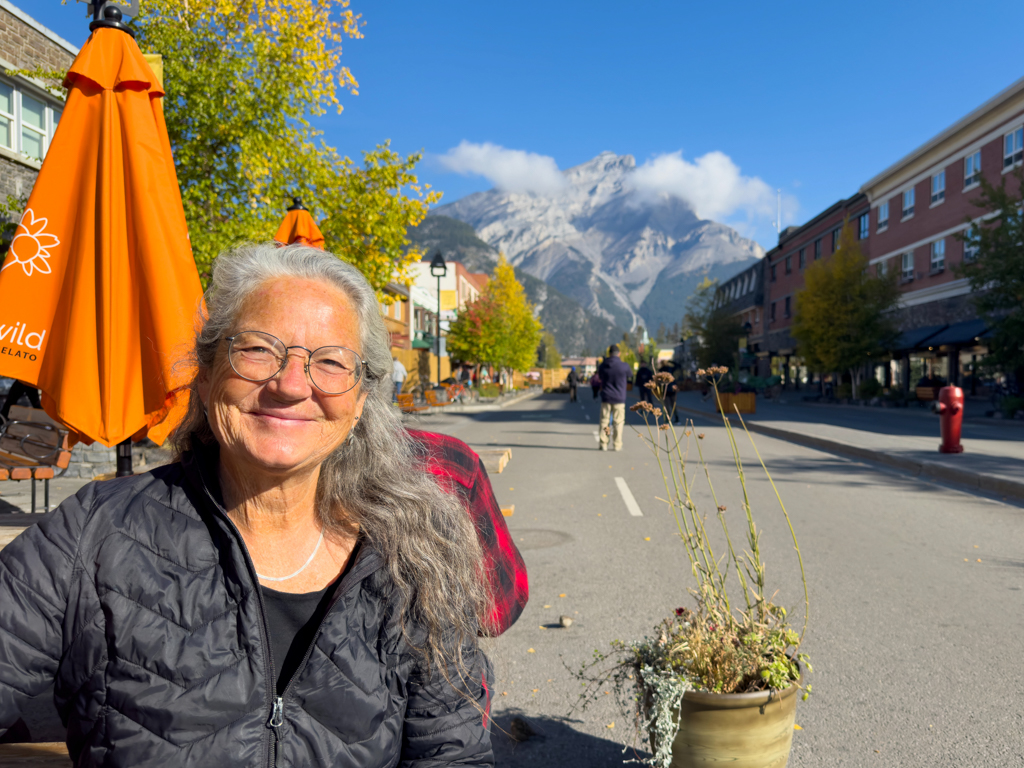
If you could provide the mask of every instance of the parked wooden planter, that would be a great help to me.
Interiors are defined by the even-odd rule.
[[[680,728],[673,745],[671,768],[686,768],[727,765],[731,768],[784,768],[787,764],[792,742],[798,689],[795,685],[779,693],[714,694],[688,691],[682,700]]]
[[[736,412],[734,405],[738,408],[740,413],[747,414],[752,414],[756,412],[756,400],[754,392],[743,392],[739,393],[719,393],[721,404],[727,414],[732,414]],[[718,410],[718,406],[716,402],[716,410]]]

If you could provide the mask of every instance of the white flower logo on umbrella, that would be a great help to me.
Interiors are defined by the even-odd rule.
[[[61,243],[57,237],[44,231],[48,222],[46,218],[36,219],[32,209],[26,209],[19,223],[1,271],[19,263],[27,276],[31,276],[34,270],[46,274],[52,273],[48,260],[51,254],[49,250]]]

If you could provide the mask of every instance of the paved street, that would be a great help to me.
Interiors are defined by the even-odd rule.
[[[799,705],[791,766],[1009,766],[1024,763],[1024,716],[1017,705],[1024,682],[1020,665],[1024,571],[1024,508],[763,436],[755,437],[796,525],[810,581],[812,618],[805,647],[814,665],[814,696]],[[496,710],[498,723],[507,727],[513,715],[525,716],[542,735],[513,747],[506,738],[496,737],[500,765],[567,768],[620,765],[622,744],[632,744],[632,731],[608,697],[591,710],[569,714],[577,686],[563,666],[577,667],[610,640],[640,637],[686,599],[690,577],[671,520],[655,497],[664,494],[659,477],[638,438],[627,435],[622,453],[596,451],[596,409],[587,392],[580,405],[551,394],[501,410],[464,416],[432,415],[417,419],[421,427],[449,432],[476,446],[511,446],[512,462],[492,481],[502,505],[516,504],[508,523],[525,557],[531,576],[531,601],[518,624],[488,648],[497,670]],[[768,484],[756,475],[746,443],[751,492],[771,581],[780,588],[778,600],[798,613],[801,602],[797,566]],[[730,516],[740,514],[738,490],[722,428],[698,422]],[[616,484],[623,477],[643,515],[631,515]],[[569,630],[556,628],[560,614],[575,618]],[[867,411],[887,418],[891,411]]]
[[[878,464],[866,464],[757,434],[757,444],[774,475],[800,538],[810,583],[812,617],[805,647],[815,668],[813,697],[799,705],[791,766],[1009,766],[1024,764],[1024,718],[1018,706],[1024,678],[1020,665],[1024,571],[1024,506],[911,476]],[[611,640],[640,638],[687,598],[685,590],[692,582],[670,515],[656,497],[666,495],[652,459],[629,428],[622,453],[596,451],[597,407],[587,390],[580,404],[569,404],[565,396],[546,395],[498,408],[412,417],[409,424],[455,435],[476,447],[511,447],[513,460],[491,480],[502,506],[516,505],[508,523],[530,569],[531,599],[521,619],[504,637],[486,643],[496,669],[495,722],[507,731],[514,715],[526,718],[538,735],[518,745],[495,733],[499,766],[591,768],[619,765],[631,756],[632,730],[608,695],[586,712],[572,711],[578,685],[564,667],[577,668]],[[771,584],[779,588],[778,601],[800,614],[801,595],[796,560],[770,488],[755,469],[749,443],[741,443]],[[728,517],[741,515],[739,491],[723,430],[711,417],[696,417]],[[934,451],[936,422],[913,415],[864,409],[854,412],[864,432],[874,418],[891,439],[920,439],[923,450]],[[857,428],[836,409],[761,408],[760,418],[801,430]],[[970,439],[1004,440],[1008,455],[1019,455],[1024,431],[996,427],[989,437],[968,424]],[[27,499],[27,484],[5,483],[0,500]],[[39,723],[49,703],[39,701],[29,724]],[[70,482],[53,490],[55,500],[73,490]],[[698,497],[710,507],[704,481],[698,480]],[[637,505],[631,512],[620,487],[628,488]],[[568,630],[557,626],[562,614],[574,619]],[[3,514],[1,522],[15,524],[27,518]],[[37,738],[55,735],[34,729]],[[640,423],[631,413],[626,424]]]

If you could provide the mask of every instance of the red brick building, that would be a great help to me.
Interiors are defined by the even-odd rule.
[[[63,105],[62,100],[51,93],[37,79],[11,74],[15,70],[33,70],[39,68],[64,71],[68,69],[78,52],[77,48],[45,27],[7,0],[0,0],[0,201],[6,202],[8,194],[18,198],[28,197],[58,123]]]
[[[955,383],[976,383],[970,375],[975,361],[985,354],[985,323],[976,314],[967,280],[956,275],[954,267],[973,255],[956,236],[986,212],[971,204],[978,196],[980,175],[998,185],[1003,177],[1024,161],[1024,77],[863,185],[860,190],[871,202],[872,249],[870,263],[879,271],[898,270],[903,294],[898,321],[902,334],[893,368],[905,387],[912,384],[928,370]],[[1011,189],[1016,193],[1016,184],[1011,178]]]
[[[975,363],[988,351],[985,345],[986,326],[974,308],[967,279],[956,277],[954,267],[972,255],[956,237],[985,212],[970,203],[977,198],[980,175],[997,185],[1005,175],[1024,162],[1024,82],[1023,78],[864,184],[856,195],[838,202],[803,225],[782,231],[778,245],[765,255],[764,333],[758,344],[759,374],[778,373],[798,386],[808,380],[790,331],[795,310],[795,296],[804,287],[803,272],[810,263],[833,254],[843,222],[848,219],[875,273],[898,271],[902,294],[897,317],[900,335],[890,361],[879,361],[875,373],[881,382],[909,388],[927,372],[973,388]]]

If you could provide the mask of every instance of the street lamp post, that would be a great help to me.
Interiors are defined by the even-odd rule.
[[[446,263],[440,251],[438,251],[433,258],[430,265],[430,269],[431,275],[437,277],[437,295],[438,305],[436,323],[437,376],[437,386],[440,387],[441,379],[441,331],[440,327],[441,317],[441,278],[445,276],[447,272],[447,268]]]

